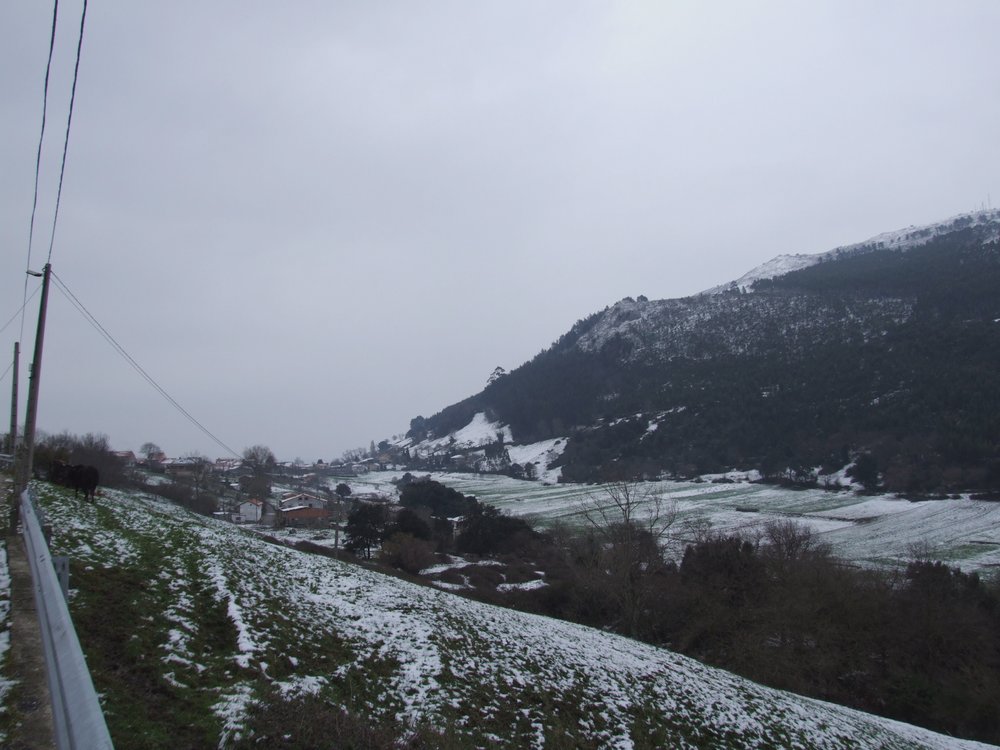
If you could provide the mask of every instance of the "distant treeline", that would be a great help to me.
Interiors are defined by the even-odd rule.
[[[49,469],[56,460],[68,464],[79,464],[93,466],[99,470],[101,486],[122,486],[126,480],[126,469],[125,462],[111,450],[108,435],[92,433],[78,435],[67,432],[48,435],[43,434],[39,435],[34,448],[33,463],[36,475],[48,478]]]

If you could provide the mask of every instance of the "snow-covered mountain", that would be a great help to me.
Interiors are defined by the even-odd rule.
[[[704,294],[715,294],[734,290],[747,291],[759,280],[774,278],[824,262],[853,254],[885,250],[901,251],[922,245],[937,237],[959,229],[986,225],[992,228],[995,242],[997,237],[1000,209],[987,209],[980,211],[958,215],[943,221],[917,227],[912,225],[906,228],[880,234],[865,241],[814,254],[780,255],[748,272],[737,280],[708,289]]]
[[[563,480],[591,480],[611,476],[689,475],[738,469],[798,475],[808,467],[842,468],[863,451],[875,456],[886,487],[911,492],[969,489],[1000,490],[1000,388],[994,374],[1000,362],[1000,210],[987,210],[889,233],[820,254],[783,256],[708,292],[683,299],[655,300],[627,298],[583,320],[529,363],[492,381],[485,390],[420,421],[410,438],[441,443],[477,418],[511,431],[507,441],[522,445],[566,438],[558,463]]]

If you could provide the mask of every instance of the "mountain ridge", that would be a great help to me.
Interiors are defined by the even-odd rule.
[[[957,227],[975,226],[1000,220],[1000,209],[982,209],[976,211],[954,215],[942,221],[919,226],[913,225],[893,231],[881,233],[861,242],[836,247],[830,250],[809,254],[782,254],[756,267],[736,280],[710,288],[700,294],[713,294],[738,288],[745,289],[757,281],[787,274],[845,254],[873,251],[877,249],[905,250],[923,243],[949,229]]]
[[[759,470],[766,476],[807,481],[817,467],[840,468],[866,453],[874,457],[883,487],[906,492],[1000,489],[1000,388],[992,374],[1000,360],[1000,300],[1000,211],[988,210],[878,236],[791,263],[777,259],[709,292],[669,301],[626,298],[580,321],[536,358],[489,384],[482,392],[411,423],[411,439],[441,438],[468,424],[477,412],[511,429],[513,440],[523,443],[562,437],[569,441],[560,459],[564,480],[596,480],[615,477],[688,476],[737,468]],[[648,434],[651,415],[670,414],[653,435]]]

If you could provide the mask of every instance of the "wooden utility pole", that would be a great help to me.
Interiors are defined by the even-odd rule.
[[[33,356],[29,377],[29,385],[23,442],[18,456],[15,489],[18,496],[26,489],[32,476],[35,432],[44,335],[51,265],[47,262],[41,274],[28,270],[29,274],[43,277],[42,290]],[[11,529],[15,528],[18,520],[18,502],[13,502],[11,510]]]
[[[17,439],[17,416],[18,394],[19,352],[19,342],[14,342],[12,382],[11,416],[10,420],[9,441],[8,451],[12,456],[16,453]]]

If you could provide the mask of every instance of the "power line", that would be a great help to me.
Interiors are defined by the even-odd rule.
[[[90,325],[95,328],[125,361],[150,385],[165,399],[198,429],[223,449],[235,457],[240,458],[239,454],[218,438],[185,409],[157,383],[87,309],[53,271],[51,275],[56,282],[57,287],[77,310],[81,313]]]
[[[26,270],[31,267],[31,259],[34,225],[38,199],[38,191],[40,175],[40,165],[44,139],[47,111],[48,88],[56,35],[58,12],[58,0],[54,0],[54,6],[48,57],[44,81],[43,96],[43,105],[40,135],[36,157],[33,203],[29,228],[29,237]],[[23,312],[27,302],[28,280],[26,276],[24,288],[24,299],[22,307],[20,338],[23,339],[24,325],[24,317]]]
[[[41,288],[40,283],[31,294],[30,296],[26,297],[24,302],[22,305],[0,329],[0,333],[3,333],[23,312],[28,303],[36,296]]]
[[[70,102],[65,135],[59,180],[48,253],[47,263],[51,262],[56,227],[59,211],[68,147],[75,97],[84,32],[87,8],[87,0],[83,0],[83,5],[77,47]]]

